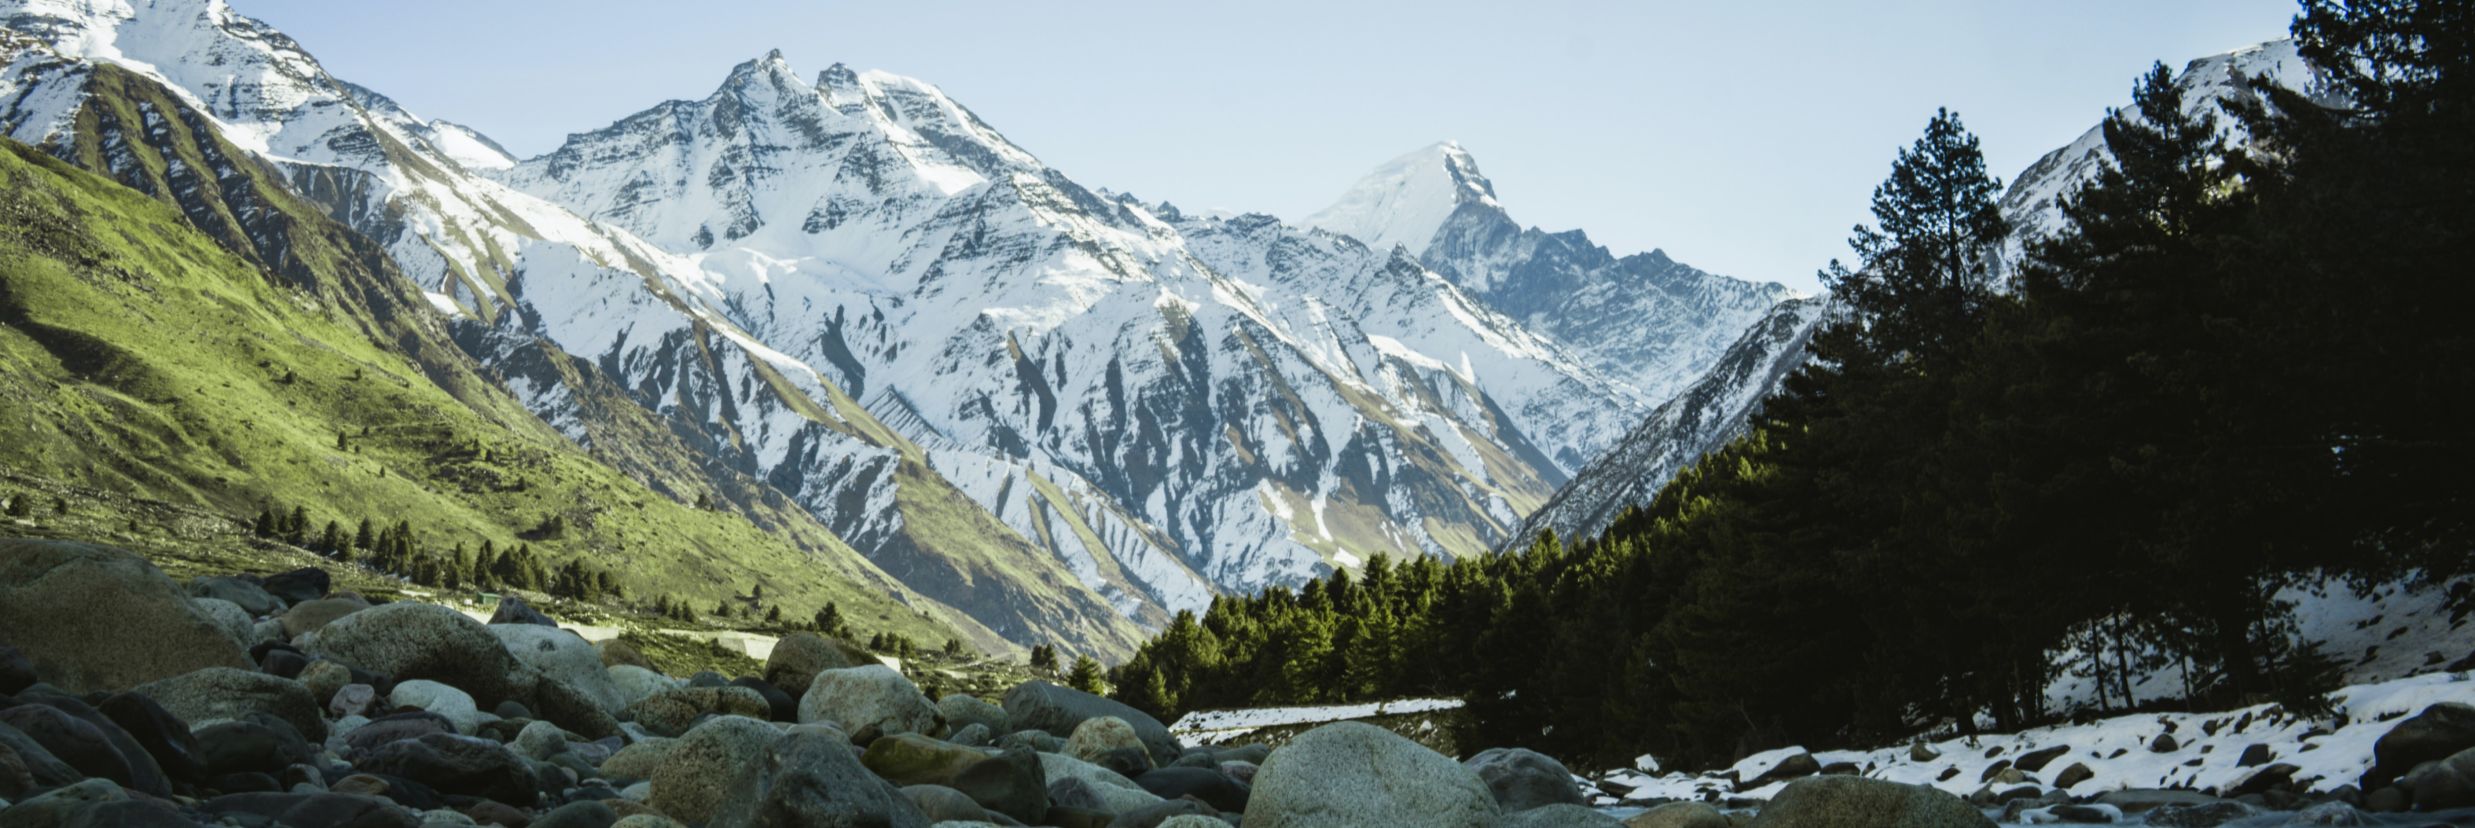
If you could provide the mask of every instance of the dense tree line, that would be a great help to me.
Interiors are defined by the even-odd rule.
[[[2187,100],[2162,65],[2136,82],[2134,107],[2111,113],[2102,127],[2113,162],[2060,205],[2067,226],[2006,262],[2007,227],[1976,141],[1951,112],[1938,113],[1873,195],[1874,222],[1850,239],[1859,261],[1823,272],[1835,309],[1814,337],[1812,357],[1763,408],[1751,433],[1681,473],[1650,503],[1572,548],[1549,536],[1514,554],[1452,563],[1372,561],[1364,570],[1183,613],[1111,676],[1119,698],[1158,714],[1225,705],[1315,703],[1437,693],[1466,698],[1477,744],[1517,744],[1609,764],[1649,751],[1677,763],[1722,763],[1760,748],[1889,740],[1927,729],[2013,728],[2055,716],[2044,695],[2059,668],[2091,674],[2107,707],[2130,705],[2130,674],[2179,665],[2192,703],[2263,699],[2310,706],[2335,675],[2328,660],[2295,644],[2278,591],[2305,578],[2447,580],[2470,571],[2475,511],[2475,325],[2468,324],[2475,186],[2475,18],[2462,3],[2306,1],[2293,29],[2304,56],[2332,79],[2319,99],[2271,86],[2224,108]]]
[[[361,518],[355,531],[347,533],[338,521],[327,520],[319,530],[311,530],[313,520],[306,506],[264,508],[250,527],[256,537],[299,547],[339,561],[360,563],[377,572],[398,576],[420,585],[453,589],[528,590],[576,600],[624,599],[627,593],[612,572],[575,559],[555,566],[540,560],[527,542],[503,548],[487,539],[475,550],[460,542],[446,549],[425,545],[408,519],[388,525]]]

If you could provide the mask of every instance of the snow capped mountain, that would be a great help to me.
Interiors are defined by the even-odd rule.
[[[1456,142],[1446,141],[1400,156],[1365,176],[1330,206],[1304,219],[1304,225],[1355,238],[1380,252],[1401,245],[1415,253],[1426,249],[1446,220],[1464,204],[1497,206],[1491,182],[1480,173],[1472,156]]]
[[[1617,257],[1578,230],[1549,233],[1514,222],[1467,151],[1449,141],[1394,159],[1355,184],[1333,205],[1306,220],[1309,225],[1356,237],[1380,251],[1398,243],[1481,303],[1562,347],[1614,384],[1614,392],[1642,408],[1662,404],[1711,366],[1748,326],[1793,292],[1775,283],[1755,283],[1712,274],[1675,262],[1660,251]]]
[[[1635,411],[1572,360],[1406,259],[1392,260],[1347,239],[1281,226],[1267,218],[1198,219],[1090,190],[1037,161],[928,83],[832,66],[810,83],[774,54],[741,65],[706,99],[663,103],[500,174],[503,181],[687,255],[706,275],[704,300],[739,328],[828,379],[864,409],[949,462],[977,468],[964,488],[1027,537],[1056,538],[1039,510],[1009,511],[1025,492],[1061,488],[1082,505],[1072,511],[1111,527],[1066,557],[1117,561],[1130,576],[1127,593],[1172,609],[1196,608],[1213,592],[1291,582],[1377,554],[1471,554],[1487,548],[1569,471],[1611,439]]]
[[[548,424],[679,498],[709,493],[703,481],[631,462],[625,429],[610,426],[611,385],[695,450],[709,470],[761,479],[924,598],[1018,644],[1052,639],[1105,656],[1175,610],[1202,608],[1214,594],[1296,582],[1382,554],[1484,555],[1560,485],[1719,355],[1786,291],[1704,274],[1654,253],[1617,259],[1576,232],[1551,235],[1513,225],[1467,151],[1447,143],[1396,160],[1303,228],[1262,216],[1198,216],[1089,188],[1040,162],[930,83],[838,66],[804,77],[775,52],[734,67],[707,97],[661,103],[532,159],[517,159],[475,130],[409,113],[382,94],[331,77],[294,41],[214,0],[0,0],[0,129],[46,147],[146,139],[145,124],[97,126],[88,78],[107,63],[162,85],[336,218],[380,244],[455,325],[456,339]]]

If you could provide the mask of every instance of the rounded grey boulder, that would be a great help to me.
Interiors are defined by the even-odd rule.
[[[211,667],[137,686],[133,691],[152,700],[193,729],[222,720],[240,719],[252,712],[272,713],[312,742],[324,740],[326,731],[320,700],[302,683],[270,675],[233,667]]]
[[[616,713],[626,707],[625,695],[603,664],[598,650],[576,633],[552,626],[519,623],[487,625],[486,629],[519,661],[533,668],[544,676],[567,684],[609,713]]]
[[[1996,823],[1967,802],[1937,789],[1850,776],[1816,776],[1792,781],[1755,815],[1750,828],[1873,828],[1890,824],[1907,828],[1991,828]]]
[[[884,664],[819,671],[800,700],[798,717],[801,723],[829,722],[849,734],[873,725],[883,734],[934,733],[940,722],[938,708],[908,679]]]
[[[336,619],[306,637],[305,652],[402,680],[427,679],[457,687],[488,704],[520,694],[509,678],[516,671],[517,660],[483,624],[443,605],[397,603],[368,608]]]
[[[0,640],[18,646],[40,679],[71,693],[117,690],[209,667],[251,667],[241,644],[192,602],[179,586],[139,555],[119,549],[76,542],[0,539]]]
[[[671,745],[651,774],[652,797],[648,803],[665,814],[691,824],[705,824],[729,800],[753,795],[770,746],[783,735],[766,722],[739,716],[721,716],[697,726]]]
[[[797,826],[882,826],[886,828],[929,828],[931,821],[916,805],[891,784],[869,773],[859,762],[847,741],[825,733],[795,730],[775,741],[765,755],[763,765],[707,824],[716,828],[793,828]]]
[[[817,674],[823,671],[877,663],[875,659],[845,643],[809,632],[796,632],[778,640],[767,659],[762,677],[765,681],[788,692],[799,692],[809,687]]]
[[[1171,765],[1182,751],[1167,727],[1151,716],[1120,702],[1043,681],[1031,681],[1015,686],[1006,693],[1003,703],[1012,730],[1035,729],[1054,734],[1071,734],[1084,720],[1100,716],[1113,716],[1129,723],[1149,749],[1156,765]]]
[[[1494,826],[1502,813],[1484,782],[1471,770],[1410,740],[1379,727],[1357,722],[1341,722],[1314,728],[1273,751],[1256,776],[1243,821],[1248,828],[1341,828],[1345,826],[1412,824],[1440,828]]]
[[[1508,813],[1517,812],[1552,804],[1586,805],[1579,787],[1569,770],[1558,761],[1538,752],[1522,748],[1493,748],[1481,752],[1464,762],[1488,787],[1498,804]]]

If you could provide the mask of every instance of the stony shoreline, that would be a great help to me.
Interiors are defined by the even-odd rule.
[[[484,621],[435,603],[374,601],[332,588],[323,570],[198,578],[181,585],[132,552],[74,542],[0,540],[0,826],[530,826],[536,828],[842,825],[926,826],[1051,825],[1072,828],[1288,828],[1365,825],[1811,828],[1866,825],[1979,826],[2005,821],[2142,820],[2151,825],[2249,825],[2282,807],[2305,824],[2419,824],[2363,814],[2356,805],[2438,807],[2475,799],[2475,707],[2439,702],[2384,728],[2367,798],[2288,784],[2201,802],[2190,793],[2076,795],[2071,785],[1995,784],[2054,765],[2014,756],[1968,799],[1926,785],[1852,775],[1801,752],[1728,780],[1728,796],[1693,788],[1691,801],[1658,802],[1642,779],[1581,780],[1552,758],[1523,749],[1486,749],[1461,762],[1380,727],[1351,720],[1318,725],[1280,744],[1185,746],[1159,721],[1118,702],[1037,680],[1014,685],[998,698],[929,694],[861,648],[806,632],[779,638],[758,675],[667,677],[623,640],[590,641],[515,600]]]

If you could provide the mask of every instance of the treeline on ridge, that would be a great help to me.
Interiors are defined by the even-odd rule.
[[[2463,4],[2306,1],[2292,28],[2302,54],[2332,81],[2313,97],[2265,84],[2223,108],[2188,100],[2162,65],[2135,83],[2135,107],[2110,113],[2102,128],[2113,162],[2060,206],[2068,226],[2005,262],[2008,227],[1975,139],[1952,113],[1939,112],[1873,195],[1874,222],[1850,239],[1859,261],[1823,272],[1834,309],[1814,338],[1813,356],[1762,409],[1750,434],[1702,460],[1600,536],[1568,545],[1550,536],[1501,557],[1388,563],[1183,614],[1111,675],[1118,698],[1158,715],[1225,706],[1325,703],[1440,694],[1468,700],[1466,744],[1520,745],[1607,767],[1650,752],[1673,766],[1722,764],[1760,748],[1876,743],[1925,731],[2020,727],[2059,716],[2044,694],[2063,668],[2092,676],[2106,710],[2160,702],[2132,694],[2132,675],[2179,667],[2186,704],[2257,700],[2315,706],[2340,666],[2295,642],[2281,589],[2309,580],[2449,582],[2470,571],[2475,510],[2475,325],[2470,325],[2475,189],[2475,39]]]

